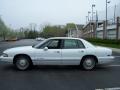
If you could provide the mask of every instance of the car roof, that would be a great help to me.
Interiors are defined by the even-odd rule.
[[[78,38],[68,37],[53,37],[48,39],[75,39],[80,40],[82,38]]]

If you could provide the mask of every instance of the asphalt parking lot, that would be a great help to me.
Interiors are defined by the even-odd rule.
[[[110,88],[106,90],[120,90],[120,57],[120,53],[113,52],[113,55],[116,56],[115,61],[112,63],[111,63],[108,65],[97,66],[94,71],[84,71],[77,66],[34,66],[33,69],[26,71],[20,71],[16,70],[14,66],[12,65],[1,62],[0,63],[0,90],[90,90],[101,89]],[[20,46],[24,46],[33,45],[38,43],[41,41],[37,41],[30,39],[29,40],[25,39],[27,40],[22,40],[14,42],[0,42],[0,55],[6,49],[13,47]],[[111,88],[117,88],[115,89],[109,89]]]

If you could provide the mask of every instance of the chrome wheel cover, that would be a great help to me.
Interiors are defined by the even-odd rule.
[[[86,58],[83,62],[83,66],[86,70],[90,70],[94,68],[96,63],[94,59],[92,58]]]
[[[16,65],[18,69],[23,70],[27,69],[29,67],[29,63],[27,59],[23,58],[21,58],[17,60]]]

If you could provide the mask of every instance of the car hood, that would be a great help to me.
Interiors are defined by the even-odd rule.
[[[32,49],[32,46],[23,46],[21,47],[16,47],[5,50],[4,53],[10,53],[20,51],[24,52]]]

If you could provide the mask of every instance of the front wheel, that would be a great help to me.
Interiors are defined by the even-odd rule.
[[[87,57],[85,58],[84,58],[82,62],[82,66],[84,70],[90,70],[94,69],[94,68],[96,65],[96,61],[94,57]]]
[[[23,70],[27,70],[30,66],[30,61],[28,57],[20,56],[18,57],[17,57],[15,61],[16,61],[15,64],[16,68],[23,71]]]

